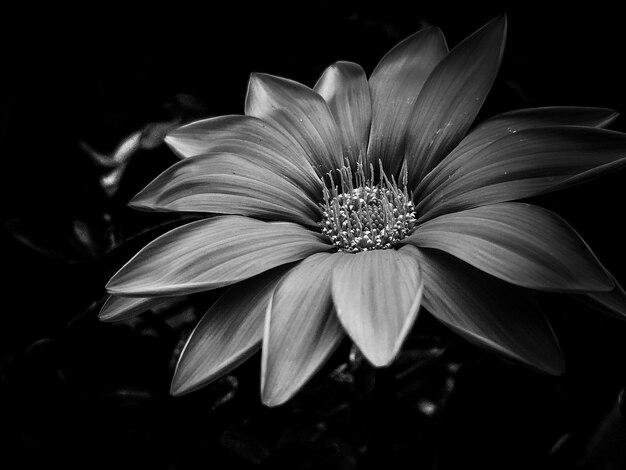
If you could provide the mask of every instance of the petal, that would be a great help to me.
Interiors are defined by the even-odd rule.
[[[232,286],[221,296],[205,314],[191,334],[179,359],[171,386],[171,394],[176,395],[185,394],[207,385],[235,368],[260,349],[263,335],[263,328],[266,308],[276,285],[289,267],[282,266]]]
[[[112,295],[107,298],[98,315],[99,320],[107,322],[112,321],[120,321],[129,319],[155,307],[171,302],[172,298],[154,297],[121,297]]]
[[[293,183],[305,189],[309,194],[316,195],[321,193],[321,183],[310,164],[303,148],[267,122],[251,116],[229,115],[197,121],[178,128],[167,135],[165,141],[176,153],[185,158],[208,153],[232,153],[248,159],[289,179]]]
[[[577,299],[601,312],[617,319],[626,320],[626,291],[608,271],[606,273],[612,280],[615,286],[614,289],[609,292],[597,292],[576,296]]]
[[[335,121],[328,106],[322,97],[314,91],[298,82],[266,74],[254,73],[250,78],[245,106],[246,115],[258,117],[272,124],[295,138],[305,150],[309,161],[320,175],[342,166],[342,156],[341,141]]]
[[[442,164],[425,176],[416,189],[416,195],[427,194],[441,183],[441,169],[455,160],[461,158],[466,161],[470,161],[476,155],[487,146],[506,135],[516,133],[522,130],[541,127],[568,126],[606,127],[617,118],[618,113],[612,110],[603,108],[577,107],[543,107],[516,110],[498,115],[485,121],[472,130],[446,158]]]
[[[434,248],[445,251],[490,274],[513,284],[534,289],[556,291],[610,291],[613,287],[613,282],[597,259],[583,240],[569,224],[555,214],[539,207],[520,203],[499,203],[441,216],[420,225],[404,242],[420,247]]]
[[[254,276],[277,266],[302,259],[314,253],[328,250],[333,248],[321,240],[321,236],[298,225],[286,222],[268,223],[240,216],[221,216],[193,222],[177,228],[159,237],[147,245],[114,275],[107,285],[108,291],[113,294],[131,296],[170,296],[198,292],[232,284]]]
[[[346,255],[339,253],[318,253],[302,261],[286,275],[275,290],[267,310],[263,342],[261,387],[263,402],[269,406],[280,405],[289,399],[308,381],[330,356],[344,336],[343,331],[333,309],[330,281],[332,269],[337,261]]]
[[[424,292],[423,305],[430,313],[447,326],[472,343],[496,352],[543,372],[554,375],[560,375],[564,368],[563,359],[556,337],[545,317],[533,300],[529,291],[510,285],[484,273],[457,259],[436,250],[418,249],[410,245],[405,245],[399,250],[409,252],[418,258],[424,279]]]
[[[443,34],[439,28],[431,27],[421,30],[400,42],[383,57],[371,75],[369,82],[372,99],[372,124],[368,152],[368,161],[376,166],[379,159],[383,161],[383,165],[393,174],[398,169],[404,155],[403,153],[408,120],[420,91],[433,69],[448,54],[448,48]]]
[[[341,61],[333,64],[326,69],[313,89],[322,96],[327,103],[337,124],[340,135],[344,158],[348,158],[354,169],[361,155],[365,158],[371,121],[371,103],[369,87],[365,73],[359,64]]]
[[[419,201],[416,208],[421,221],[443,214],[483,205],[528,197],[566,187],[619,168],[626,164],[626,134],[608,130],[585,127],[565,126],[528,129],[507,135],[480,150],[474,155],[463,155],[450,160],[446,159],[434,170],[435,175],[430,183],[433,189]]]
[[[322,217],[321,208],[297,186],[273,171],[245,158],[230,154],[217,153],[190,157],[177,163],[166,170],[137,195],[130,203],[133,208],[164,211],[195,212],[242,215],[277,220],[291,221],[307,225],[317,226]]]
[[[404,155],[408,163],[409,179],[413,187],[447,154],[455,147],[464,136],[481,107],[494,81],[499,68],[503,52],[507,26],[505,15],[496,18],[467,38],[452,50],[437,66],[429,76],[420,93],[415,104],[415,111],[411,117],[408,126],[406,149]]]
[[[339,320],[365,357],[375,366],[379,367],[387,365],[392,362],[416,319],[422,293],[423,286],[419,265],[415,257],[390,248],[389,250],[376,250],[343,256],[342,262],[337,264],[332,275],[332,295]]]

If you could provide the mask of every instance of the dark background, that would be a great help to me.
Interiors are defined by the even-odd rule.
[[[258,356],[218,383],[180,399],[167,394],[176,355],[195,321],[219,292],[193,298],[190,308],[148,313],[133,321],[107,325],[96,321],[107,278],[143,244],[180,222],[174,217],[137,213],[125,207],[129,198],[176,159],[159,141],[164,131],[182,122],[213,115],[242,113],[248,75],[256,71],[288,77],[312,86],[326,66],[339,59],[360,63],[369,74],[386,50],[427,23],[441,26],[451,47],[498,14],[508,14],[509,34],[501,72],[478,120],[509,109],[534,106],[573,105],[608,107],[626,114],[623,17],[618,11],[532,8],[461,9],[410,2],[318,2],[307,4],[205,6],[203,11],[175,3],[160,11],[105,8],[10,11],[4,17],[1,38],[3,88],[0,121],[3,185],[3,305],[0,316],[0,427],[0,469],[61,465],[66,468],[194,469],[199,468],[368,468],[387,461],[392,468],[612,468],[593,463],[607,447],[605,460],[615,459],[615,448],[593,444],[599,426],[611,412],[626,381],[626,323],[602,315],[562,295],[542,297],[566,356],[567,373],[559,380],[543,377],[477,351],[423,315],[399,362],[395,383],[348,359],[347,344],[313,382],[287,406],[270,410],[259,404]],[[621,283],[626,283],[623,219],[626,174],[623,170],[598,181],[533,200],[567,218]],[[128,137],[140,131],[136,145],[117,163],[108,159]],[[625,118],[619,118],[611,128],[626,131]],[[102,178],[112,174],[120,177],[103,186]]]

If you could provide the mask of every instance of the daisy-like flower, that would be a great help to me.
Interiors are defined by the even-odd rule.
[[[327,68],[313,89],[291,80],[255,72],[250,78],[243,115],[222,116],[187,124],[168,135],[166,141],[183,159],[161,174],[130,202],[133,207],[146,210],[204,213],[212,215],[167,232],[146,246],[113,276],[107,286],[110,295],[100,315],[103,320],[127,319],[170,298],[230,285],[200,321],[181,354],[172,384],[172,394],[184,394],[216,380],[262,348],[261,395],[266,405],[279,405],[294,395],[327,360],[346,333],[373,366],[386,366],[395,359],[421,308],[469,341],[547,374],[561,374],[564,363],[554,332],[532,298],[533,290],[576,293],[620,316],[624,315],[624,292],[570,225],[554,213],[533,205],[512,201],[567,187],[626,165],[626,135],[603,129],[617,117],[614,111],[596,108],[553,107],[520,110],[498,115],[469,130],[495,79],[501,61],[506,33],[506,17],[496,18],[449,51],[443,34],[436,26],[423,29],[398,44],[384,56],[369,78],[358,64],[340,61]]]

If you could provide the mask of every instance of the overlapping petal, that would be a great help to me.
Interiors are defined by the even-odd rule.
[[[599,311],[615,318],[626,320],[626,291],[614,277],[606,270],[606,275],[610,277],[615,286],[610,292],[592,292],[582,295],[577,295],[576,298]]]
[[[613,287],[612,281],[584,241],[569,224],[555,214],[539,207],[520,203],[500,203],[440,216],[418,226],[414,233],[402,241],[419,247],[434,248],[445,251],[490,274],[511,283],[533,289],[559,291],[610,291]]]
[[[408,121],[421,89],[434,68],[448,54],[448,48],[443,34],[439,28],[429,27],[421,30],[399,43],[382,58],[373,72],[369,81],[372,99],[372,123],[368,150],[367,151],[368,161],[376,166],[379,159],[383,161],[385,168],[392,174],[398,169],[402,161]]]
[[[532,299],[529,291],[513,286],[488,275],[441,251],[428,249],[418,249],[411,245],[405,245],[400,250],[417,257],[424,277],[424,289],[423,304],[430,313],[447,326],[472,343],[496,352],[543,372],[554,375],[560,375],[564,368],[562,355],[554,333],[543,314]]]
[[[315,91],[321,95],[328,104],[338,126],[338,130],[340,134],[343,153],[343,157],[349,160],[354,169],[361,155],[364,159],[366,154],[371,122],[371,102],[369,86],[365,73],[361,66],[351,62],[339,61],[328,67],[324,72],[314,87]]]
[[[190,123],[171,132],[166,136],[165,141],[176,153],[184,158],[209,153],[229,153],[248,159],[288,179],[293,183],[303,188],[308,194],[317,195],[321,190],[321,182],[310,164],[305,151],[297,141],[267,122],[252,116],[229,115],[210,118]]]
[[[319,174],[323,174],[331,170],[341,167],[343,162],[341,140],[334,118],[327,104],[319,94],[307,87],[295,81],[266,74],[255,73],[250,78],[245,106],[246,115],[254,116],[270,123],[292,136],[302,145],[310,162]]]
[[[480,109],[496,77],[502,57],[506,32],[506,17],[502,16],[493,20],[470,36],[454,48],[435,68],[424,85],[415,103],[415,109],[407,126],[407,142],[404,154],[408,164],[409,180],[413,187],[442,159],[459,143],[466,133]]]
[[[224,375],[239,365],[260,349],[263,335],[264,323],[266,309],[275,287],[289,267],[282,266],[242,282],[228,289],[212,306],[205,314],[190,335],[178,361],[171,387],[171,394],[178,395],[188,393],[208,384]]]
[[[351,255],[339,253],[318,253],[302,261],[287,274],[276,288],[267,311],[263,343],[261,391],[264,403],[270,406],[282,404],[297,392],[325,362],[344,336],[344,332],[335,314],[331,297],[331,273],[334,266],[342,257]]]
[[[428,193],[441,183],[441,170],[455,160],[460,158],[469,161],[487,146],[503,137],[523,130],[542,127],[567,126],[596,127],[604,128],[617,118],[618,113],[610,109],[586,107],[543,107],[539,108],[529,108],[511,111],[493,117],[476,126],[445,159],[445,163],[436,168],[425,176],[419,183],[415,191],[418,198],[421,194]]]
[[[529,197],[575,184],[626,165],[626,135],[615,131],[585,127],[562,126],[527,129],[506,135],[474,154],[462,155],[442,161],[434,171],[416,206],[421,222],[439,215],[483,205]]]
[[[114,275],[107,285],[108,292],[119,295],[141,297],[150,296],[170,296],[198,292],[228,285],[244,280],[278,266],[305,258],[320,251],[327,251],[332,248],[322,240],[321,236],[298,225],[287,222],[265,222],[241,216],[219,216],[193,222],[175,229],[159,237],[147,245]]]
[[[317,226],[322,216],[319,206],[297,186],[272,170],[240,156],[231,154],[216,153],[189,157],[168,168],[136,196],[129,204],[134,208],[166,211],[199,212],[240,215],[277,220],[291,221],[311,226]]]
[[[102,321],[120,321],[132,318],[150,309],[169,303],[173,299],[166,297],[123,297],[112,295],[107,298],[100,311],[98,317]]]
[[[376,250],[344,256],[334,269],[332,276],[332,295],[338,317],[346,331],[367,359],[376,367],[385,366],[393,361],[416,318],[420,303],[423,286],[419,265],[415,257],[396,250]]]

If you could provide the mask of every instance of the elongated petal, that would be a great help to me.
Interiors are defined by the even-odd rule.
[[[332,303],[330,282],[332,269],[336,261],[345,255],[341,253],[318,253],[302,261],[286,275],[276,289],[268,307],[263,341],[261,389],[263,402],[270,407],[284,403],[300,389],[326,361],[344,336],[343,330],[335,314]]]
[[[482,105],[495,79],[502,57],[506,32],[506,18],[501,15],[470,36],[457,46],[441,61],[429,76],[420,93],[415,104],[415,111],[411,117],[407,133],[408,139],[404,155],[408,163],[409,179],[413,186],[460,142],[469,128]]]
[[[507,135],[487,146],[474,155],[463,155],[449,161],[445,159],[432,173],[437,173],[431,182],[432,189],[420,199],[416,207],[421,221],[443,214],[483,205],[523,198],[551,191],[575,184],[626,165],[626,134],[608,130],[585,127],[565,126],[528,129]]]
[[[272,124],[292,136],[303,146],[310,162],[319,174],[323,174],[342,165],[342,156],[341,141],[335,121],[327,104],[321,96],[306,86],[291,80],[265,74],[255,74],[250,77],[245,106],[246,115],[258,117]]]
[[[431,27],[421,30],[399,43],[383,57],[373,72],[369,81],[372,98],[372,123],[368,153],[368,161],[377,165],[378,159],[382,160],[385,167],[393,174],[402,161],[408,121],[421,89],[434,68],[448,54],[448,48],[443,34],[439,28]]]
[[[609,292],[595,292],[584,295],[578,295],[574,297],[601,312],[618,319],[626,320],[626,291],[608,271],[606,273],[612,280],[615,286],[614,289]]]
[[[544,315],[533,301],[529,291],[510,285],[484,273],[457,259],[437,250],[418,249],[410,245],[405,245],[399,250],[411,253],[418,258],[424,279],[424,291],[423,304],[428,311],[443,323],[472,343],[491,350],[543,372],[554,375],[560,375],[564,368],[562,355],[556,338]]]
[[[190,157],[177,163],[163,172],[131,201],[130,205],[140,209],[187,212],[199,212],[240,215],[278,220],[291,221],[316,227],[323,216],[319,206],[299,188],[283,177],[247,159],[231,154],[218,153]]]
[[[232,370],[261,348],[264,324],[265,312],[271,296],[276,285],[288,268],[280,267],[232,286],[222,295],[204,315],[188,339],[179,359],[171,386],[171,394],[178,395],[188,393],[208,384]]]
[[[333,64],[326,69],[313,89],[321,95],[328,104],[337,124],[340,135],[344,159],[348,158],[354,169],[361,154],[364,158],[366,154],[371,121],[371,103],[369,87],[365,73],[357,63],[339,61]]]
[[[482,123],[469,133],[454,150],[455,155],[477,150],[488,145],[509,133],[515,133],[521,130],[540,127],[568,126],[597,127],[603,128],[611,124],[619,116],[616,111],[604,108],[580,107],[544,107],[540,108],[530,108],[511,111],[493,117]]]
[[[103,322],[127,320],[155,307],[162,305],[171,301],[171,298],[155,297],[121,297],[112,295],[107,298],[99,313],[98,318]]]
[[[210,153],[230,153],[246,158],[289,179],[294,184],[299,185],[310,194],[319,194],[321,190],[321,183],[310,164],[302,146],[265,121],[251,116],[229,115],[206,119],[190,123],[171,132],[166,136],[165,141],[173,150],[183,158]]]
[[[159,237],[146,246],[113,276],[106,287],[110,293],[129,296],[170,296],[203,291],[232,284],[254,276],[277,266],[302,259],[314,253],[331,249],[329,245],[322,241],[321,236],[298,225],[286,222],[269,223],[238,216],[222,216],[214,218],[199,220],[177,228]]]
[[[555,214],[539,207],[520,203],[500,203],[440,216],[419,226],[403,243],[410,243],[420,247],[434,248],[445,251],[492,275],[511,283],[534,289],[558,291],[610,291],[613,287],[613,282],[586,244],[570,225]]]
[[[422,293],[423,284],[418,263],[416,257],[394,250],[377,250],[344,256],[342,262],[337,264],[332,274],[332,295],[338,317],[346,331],[367,359],[375,366],[384,366],[393,361],[416,318]]]
[[[492,143],[509,134],[513,134],[523,130],[541,127],[568,126],[599,127],[606,127],[617,118],[618,113],[612,110],[603,108],[577,107],[543,107],[522,109],[504,113],[493,117],[482,123],[472,130],[445,159],[440,166],[436,168],[420,181],[416,189],[416,195],[428,194],[435,187],[442,182],[441,171],[453,161],[460,158],[466,161],[470,161],[483,149]]]

